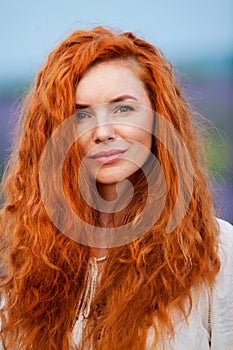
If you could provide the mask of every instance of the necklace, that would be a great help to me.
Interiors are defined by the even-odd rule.
[[[98,257],[100,258],[94,257],[93,260],[97,262],[101,262],[105,260],[106,260],[107,256],[102,256],[104,257]]]
[[[90,311],[91,303],[95,294],[97,286],[98,280],[99,271],[98,270],[98,263],[104,261],[108,257],[104,256],[98,258],[96,257],[92,258],[89,263],[90,266],[88,270],[86,279],[85,283],[85,287],[82,292],[81,295],[79,302],[78,309],[78,315],[74,328],[75,337],[77,340],[79,344],[81,344],[83,331],[86,325],[87,319],[89,315]]]

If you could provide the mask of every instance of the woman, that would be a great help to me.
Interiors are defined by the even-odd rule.
[[[197,144],[198,136],[195,130],[188,105],[174,79],[170,65],[155,47],[130,33],[115,33],[99,27],[92,30],[74,32],[51,53],[23,107],[22,127],[18,127],[18,142],[14,146],[8,169],[4,178],[5,200],[1,214],[1,245],[2,267],[1,288],[3,299],[1,314],[3,349],[174,349],[230,349],[233,345],[233,238],[231,225],[221,220],[216,220],[203,171],[198,163]]]

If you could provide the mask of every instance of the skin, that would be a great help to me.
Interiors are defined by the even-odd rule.
[[[83,160],[89,171],[91,176],[96,179],[97,187],[100,194],[108,203],[108,208],[111,207],[113,211],[116,201],[121,199],[116,190],[116,185],[129,177],[137,171],[146,161],[150,153],[152,142],[152,132],[154,116],[153,112],[151,108],[151,103],[143,83],[132,69],[132,62],[123,61],[112,61],[97,64],[88,69],[83,76],[77,85],[75,97],[76,109],[76,116],[78,121],[79,145],[80,150]],[[103,226],[107,227],[111,226],[110,214],[106,213],[101,213],[101,219]],[[102,256],[107,253],[101,250],[96,250],[94,256]],[[106,152],[103,157],[101,152]]]
[[[101,63],[90,68],[84,75],[78,84],[76,91],[75,100],[77,111],[77,117],[79,125],[79,145],[82,157],[86,157],[85,162],[90,172],[91,176],[95,177],[100,191],[104,199],[108,200],[112,200],[115,195],[116,184],[124,179],[128,178],[142,166],[148,158],[152,143],[153,112],[151,109],[151,104],[146,89],[141,81],[125,62],[111,62]],[[107,156],[103,157],[98,157],[99,152],[107,152]],[[112,155],[108,152],[117,153]]]

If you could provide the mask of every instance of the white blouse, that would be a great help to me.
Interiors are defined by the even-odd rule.
[[[192,309],[187,321],[174,312],[172,318],[175,329],[175,336],[172,338],[167,335],[166,343],[164,345],[160,344],[153,348],[153,328],[149,329],[147,342],[145,350],[219,350],[233,350],[233,226],[223,220],[218,219],[220,227],[220,240],[219,255],[221,263],[221,267],[216,279],[212,294],[207,286],[203,284],[199,287],[193,287],[192,294]],[[80,331],[76,323],[73,333],[74,342],[80,345]]]
[[[156,350],[209,350],[233,350],[233,226],[223,220],[218,219],[220,227],[220,240],[219,255],[221,262],[221,266],[220,271],[217,276],[213,290],[211,294],[207,286],[203,285],[199,288],[193,288],[192,295],[193,306],[187,322],[185,320],[178,318],[176,314],[172,315],[175,326],[175,335],[173,339],[168,338],[165,346],[157,345]],[[150,331],[148,337],[147,348],[151,350],[150,346],[153,342],[153,331]]]
[[[233,350],[233,226],[223,220],[218,219],[220,227],[220,241],[219,254],[221,262],[221,269],[217,276],[211,295],[208,288],[205,284],[198,288],[193,288],[192,295],[193,306],[187,322],[174,312],[173,319],[175,327],[175,334],[174,338],[167,337],[166,344],[160,344],[154,348],[150,346],[153,344],[153,330],[149,329],[146,350],[207,350]],[[75,343],[79,345],[79,341],[76,327],[74,327],[73,338]],[[2,349],[1,342],[0,349]]]

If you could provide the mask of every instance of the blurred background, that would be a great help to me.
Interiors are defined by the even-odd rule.
[[[88,28],[99,25],[105,25],[115,29],[134,32],[159,47],[173,65],[185,93],[193,109],[215,124],[216,130],[210,122],[209,129],[208,163],[213,182],[213,186],[216,191],[214,199],[219,215],[233,223],[233,86],[233,0],[198,0],[194,1],[180,0],[146,0],[140,1],[120,0],[112,2],[108,0],[89,1],[69,0],[64,1],[42,0],[35,2],[27,0],[2,0],[0,16],[0,45],[1,49],[0,62],[0,168],[1,175],[10,149],[11,132],[17,118],[17,108],[23,95],[35,78],[38,71],[45,62],[50,51],[73,30],[83,28]]]

